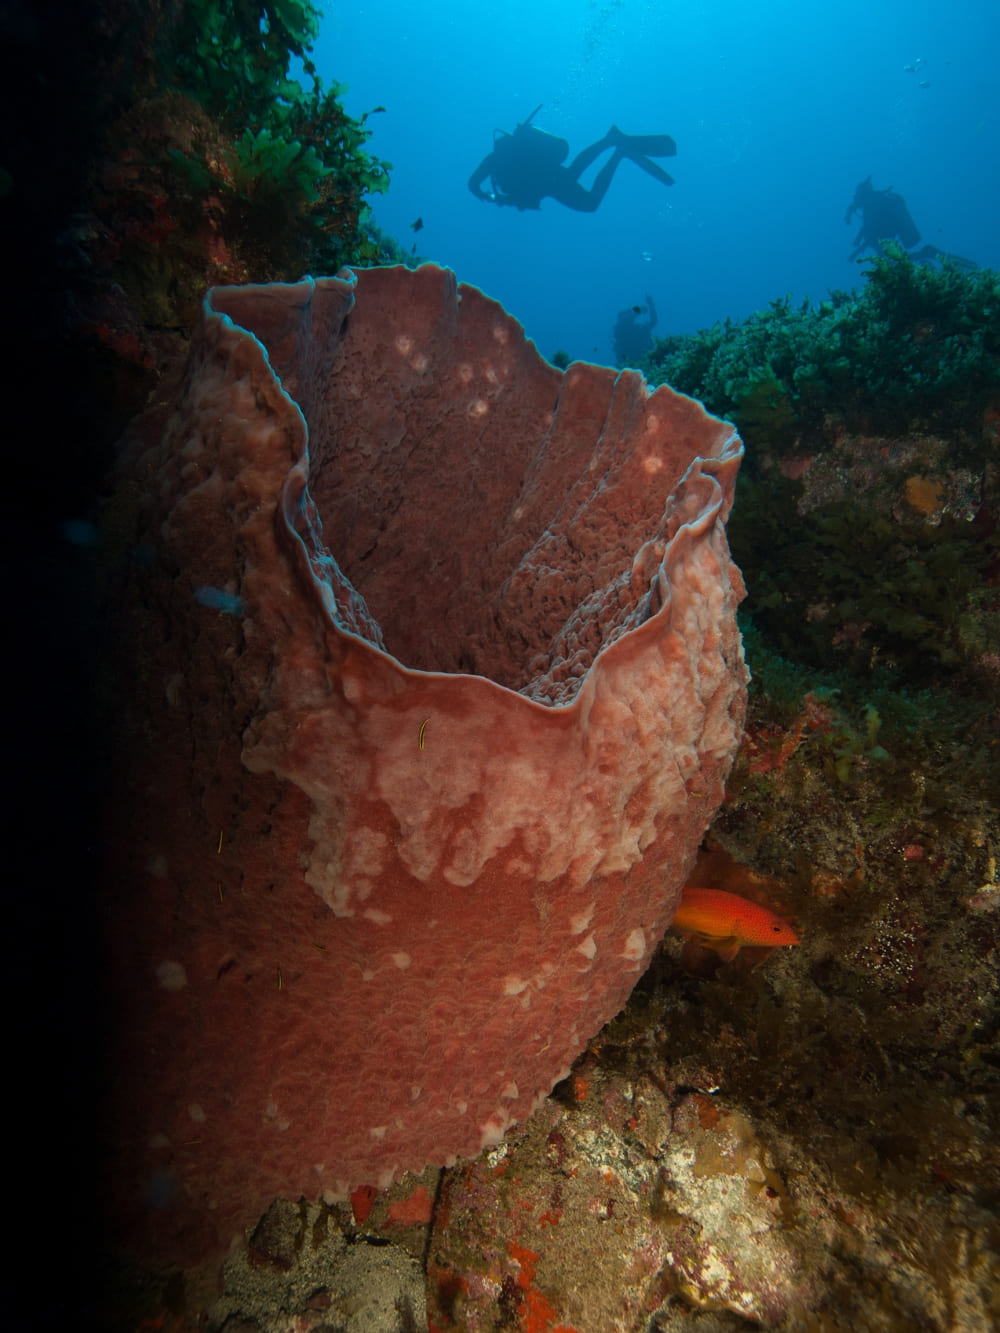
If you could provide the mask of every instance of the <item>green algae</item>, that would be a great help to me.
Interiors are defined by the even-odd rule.
[[[853,428],[869,431],[946,429],[950,434],[976,433],[984,410],[1000,385],[1000,277],[990,269],[969,271],[944,258],[940,265],[917,263],[896,245],[866,261],[864,285],[855,293],[835,292],[817,305],[780,298],[741,322],[728,320],[689,337],[659,339],[643,366],[652,384],[665,382],[702,400],[714,412],[734,420],[751,446],[775,449],[790,445],[794,434],[816,429],[830,412]]]
[[[747,800],[770,785],[769,769],[790,739],[782,729],[805,726],[784,779],[796,800],[795,781],[824,785],[823,808],[844,796],[864,803],[871,826],[883,828],[936,810],[978,805],[997,796],[995,711],[1000,699],[1000,529],[1000,472],[995,465],[1000,378],[1000,278],[992,271],[920,264],[892,248],[870,262],[862,290],[836,294],[817,308],[780,299],[743,322],[728,322],[686,339],[660,340],[647,364],[647,374],[701,397],[709,408],[736,421],[748,450],[727,532],[749,592],[740,622],[751,672],[750,736],[769,753],[743,755],[730,785]]]
[[[348,263],[402,262],[402,248],[375,227],[369,200],[389,187],[389,164],[369,153],[370,118],[382,108],[354,118],[343,109],[343,85],[323,86],[309,56],[319,23],[319,11],[304,0],[188,0],[184,5],[156,11],[148,20],[145,62],[139,62],[132,90],[109,129],[95,176],[94,206],[100,225],[93,240],[109,249],[108,255],[95,255],[95,268],[113,271],[142,325],[171,330],[192,323],[205,285],[221,282],[297,280],[303,272],[334,272]],[[293,60],[301,67],[302,81],[291,74]]]
[[[873,1329],[944,1328],[960,1299],[972,1299],[961,1254],[975,1252],[981,1273],[997,1273],[998,1122],[996,1034],[1000,1027],[1000,988],[992,961],[1000,944],[1000,772],[996,718],[1000,692],[996,438],[996,275],[919,268],[900,255],[881,256],[865,292],[814,311],[779,302],[744,325],[715,330],[671,354],[683,371],[697,369],[711,406],[738,421],[749,455],[727,531],[749,589],[740,625],[752,674],[745,746],[737,759],[712,837],[752,870],[781,882],[804,943],[755,969],[742,960],[704,976],[678,976],[678,947],[669,941],[647,979],[641,1014],[662,1016],[661,1068],[722,1087],[780,1149],[790,1195],[803,1213],[812,1194],[832,1204],[837,1223],[816,1326],[847,1312]],[[906,1236],[906,1263],[894,1271],[879,1260]]]

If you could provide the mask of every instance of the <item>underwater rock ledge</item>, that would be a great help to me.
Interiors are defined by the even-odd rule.
[[[355,1187],[477,1153],[533,1110],[600,1026],[619,1010],[669,923],[699,842],[717,806],[742,732],[747,678],[734,612],[744,590],[724,534],[743,448],[732,428],[666,387],[651,394],[638,374],[575,363],[564,374],[544,361],[504,309],[434,265],[209,292],[166,429],[162,408],[136,423],[124,452],[109,522],[130,554],[113,577],[115,779],[104,890],[109,1012],[115,1015],[107,1122],[111,1220],[133,1251],[186,1264],[221,1254],[274,1195],[343,1198]]]

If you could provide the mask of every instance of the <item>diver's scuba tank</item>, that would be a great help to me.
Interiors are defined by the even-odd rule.
[[[532,163],[542,167],[562,165],[569,153],[570,147],[568,140],[532,126],[531,122],[544,105],[540,103],[524,121],[520,122],[512,133],[494,129],[494,150],[504,151],[516,148],[519,154],[529,156]]]

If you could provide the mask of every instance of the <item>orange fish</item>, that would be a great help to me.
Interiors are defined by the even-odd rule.
[[[761,946],[772,947],[798,944],[801,940],[789,923],[758,903],[722,890],[685,887],[673,921],[673,927],[681,934],[716,952],[726,961],[732,960],[743,946]]]

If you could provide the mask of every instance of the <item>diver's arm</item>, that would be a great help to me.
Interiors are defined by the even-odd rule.
[[[481,188],[485,180],[492,175],[495,164],[494,154],[490,153],[482,161],[469,179],[468,187],[475,197],[483,201],[494,202],[493,196]]]
[[[848,261],[852,262],[858,259],[863,252],[870,247],[870,243],[865,239],[863,226],[855,238],[854,247],[848,257]]]

